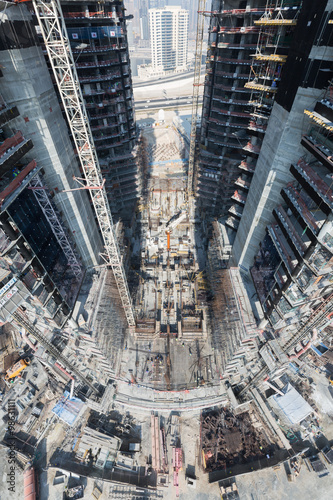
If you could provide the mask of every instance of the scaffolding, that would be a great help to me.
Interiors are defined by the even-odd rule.
[[[80,162],[86,181],[86,187],[89,191],[105,246],[105,252],[102,256],[108,265],[111,265],[115,278],[128,324],[133,329],[135,325],[134,310],[115,230],[106,192],[103,181],[99,163],[79,81],[62,11],[59,0],[44,1],[40,0],[32,0],[56,83],[59,91]],[[99,185],[100,189],[96,189]]]
[[[55,210],[47,192],[46,188],[44,188],[42,181],[39,175],[36,175],[30,182],[30,186],[37,201],[42,211],[49,223],[53,233],[57,240],[67,259],[68,265],[72,270],[74,275],[78,281],[82,278],[82,267],[77,257],[74,252],[65,232],[64,228]]]
[[[259,20],[254,21],[254,24],[260,28],[256,51],[254,55],[248,82],[245,84],[245,88],[252,90],[255,95],[250,97],[254,107],[254,111],[259,108],[264,112],[265,108],[269,109],[273,105],[274,94],[276,94],[284,65],[287,59],[287,55],[278,52],[284,52],[288,45],[290,37],[290,31],[297,23],[297,17],[299,13],[300,2],[291,2],[284,0],[277,0],[273,10],[271,4],[267,2],[265,11]]]

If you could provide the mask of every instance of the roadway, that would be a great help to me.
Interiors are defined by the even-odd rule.
[[[192,107],[192,99],[193,101],[192,95],[188,95],[190,96],[175,97],[168,99],[162,99],[160,98],[148,100],[135,100],[135,111],[154,109],[179,108],[177,107]]]
[[[193,73],[192,76],[183,77],[177,80],[174,76],[167,81],[163,80],[157,81],[159,82],[148,81],[143,85],[139,87],[134,87],[133,91],[135,100],[136,102],[159,99],[161,100],[170,100],[176,97],[190,97],[193,93]],[[204,83],[204,73],[201,78],[201,82]],[[203,92],[203,85],[200,89],[201,93]]]
[[[137,82],[138,78],[136,77],[133,78],[133,88],[137,88],[144,87],[148,85],[150,85],[159,84],[159,85],[178,80],[182,80],[188,78],[192,78],[193,80],[194,75],[194,71],[191,70],[180,74],[175,74],[171,76],[165,77],[153,78],[142,82],[142,80],[138,81]],[[203,68],[202,73],[203,75],[205,72],[205,68]]]

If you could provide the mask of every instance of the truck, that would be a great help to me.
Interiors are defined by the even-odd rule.
[[[20,374],[30,363],[30,359],[28,358],[24,358],[26,359],[21,359],[14,364],[13,366],[8,369],[6,373],[5,380],[7,381],[14,378]]]

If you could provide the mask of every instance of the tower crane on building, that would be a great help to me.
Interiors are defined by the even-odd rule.
[[[59,91],[85,180],[85,186],[89,191],[105,247],[105,253],[101,254],[107,264],[111,266],[115,279],[129,327],[133,331],[135,324],[134,310],[115,230],[98,159],[78,77],[61,7],[60,0],[32,0],[33,5],[55,79]]]
[[[194,75],[193,92],[192,109],[192,117],[191,124],[190,145],[189,162],[188,171],[188,193],[189,201],[193,199],[195,188],[195,159],[196,145],[197,125],[197,121],[199,98],[202,54],[202,46],[204,27],[205,12],[206,0],[199,0],[198,7],[197,33],[196,40],[195,64]]]

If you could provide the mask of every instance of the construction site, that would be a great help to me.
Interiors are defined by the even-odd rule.
[[[217,469],[223,469],[228,472],[236,467],[240,468],[245,464],[253,469],[258,467],[258,461],[272,458],[274,460],[274,453],[278,448],[271,433],[267,430],[258,413],[252,410],[235,413],[226,408],[213,412],[203,413],[201,419],[201,439],[202,457],[204,468],[208,473]],[[232,474],[235,475],[235,469]]]
[[[17,469],[15,498],[56,500],[60,498],[119,499],[149,498],[186,499],[270,498],[271,479],[274,475],[274,498],[296,497],[325,499],[333,466],[333,352],[332,211],[333,103],[331,39],[333,0],[317,5],[310,1],[278,0],[274,5],[253,0],[199,1],[192,102],[164,95],[166,109],[138,106],[135,117],[128,36],[131,18],[123,1],[21,0],[0,2],[0,51],[3,62],[0,69],[0,403],[0,465],[11,478]],[[206,73],[202,72],[204,29],[209,24]],[[11,489],[0,492],[1,498],[11,500]],[[259,473],[264,477],[262,488],[254,484]],[[306,497],[309,483],[319,492]],[[190,118],[180,107],[193,105]]]

